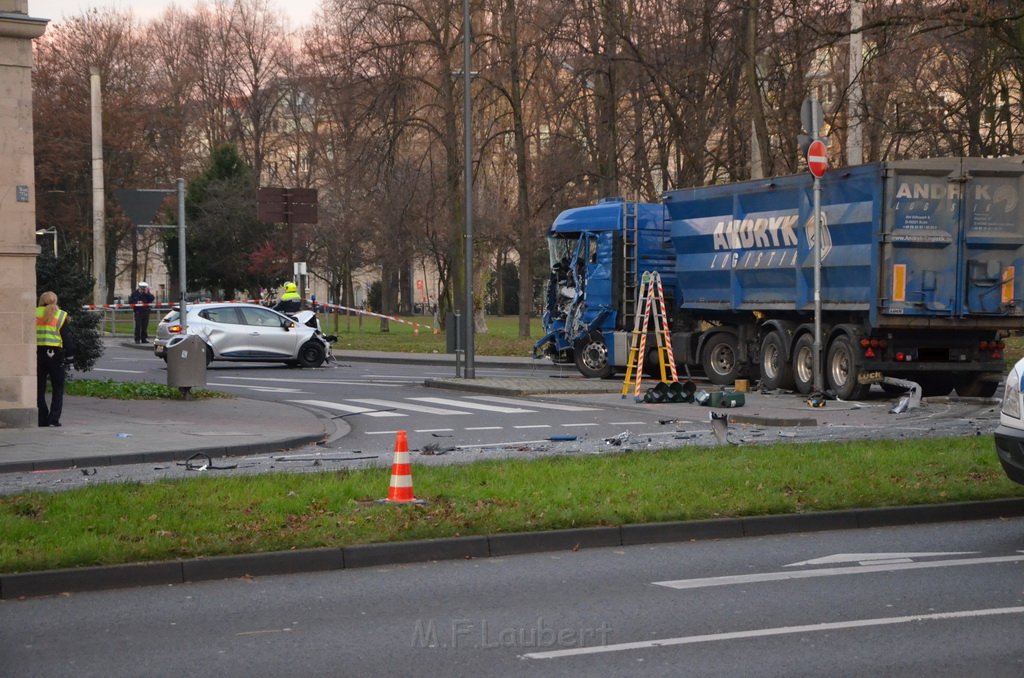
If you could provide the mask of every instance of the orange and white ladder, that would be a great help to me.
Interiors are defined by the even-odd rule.
[[[621,397],[625,398],[632,384],[634,391],[634,396],[637,401],[641,400],[640,392],[646,351],[646,344],[650,321],[653,315],[653,328],[657,351],[661,381],[666,382],[678,382],[678,377],[667,319],[667,312],[661,278],[659,272],[643,272],[636,306],[643,304],[643,312],[635,316],[634,327],[631,334],[630,351]]]

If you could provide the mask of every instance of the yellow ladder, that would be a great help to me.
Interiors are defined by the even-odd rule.
[[[667,312],[660,274],[656,272],[643,272],[636,306],[643,304],[643,313],[635,315],[634,328],[631,335],[630,352],[621,397],[625,398],[632,385],[634,390],[634,396],[637,401],[641,400],[640,393],[646,350],[646,342],[650,321],[652,316],[661,381],[668,382],[671,375],[671,382],[677,382],[678,378],[667,320]]]

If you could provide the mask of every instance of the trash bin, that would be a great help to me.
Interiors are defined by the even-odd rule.
[[[446,317],[446,345],[447,353],[453,354],[463,350],[463,340],[461,314],[457,312],[449,312]]]
[[[207,346],[203,340],[195,335],[172,337],[168,343],[166,353],[167,363],[167,386],[172,387],[183,388],[183,389],[206,386]]]

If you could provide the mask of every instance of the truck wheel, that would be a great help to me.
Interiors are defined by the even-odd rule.
[[[792,368],[795,389],[801,394],[806,395],[812,392],[814,384],[814,361],[813,336],[805,333],[798,338],[794,346]]]
[[[973,375],[959,377],[954,380],[954,383],[957,394],[963,397],[973,397],[990,398],[995,394],[999,384],[998,381],[989,381]]]
[[[777,389],[794,390],[794,377],[792,368],[786,359],[786,354],[783,340],[779,333],[773,331],[766,336],[761,347],[761,385],[768,389]]]
[[[607,378],[613,375],[613,367],[609,364],[607,347],[600,333],[591,333],[574,348],[576,367],[587,378]]]
[[[730,334],[722,332],[711,336],[705,344],[702,354],[702,366],[708,379],[714,384],[721,385],[734,383],[739,373],[737,350],[737,343],[735,337]]]
[[[855,400],[860,398],[868,391],[868,385],[858,383],[859,362],[852,343],[849,337],[844,335],[836,338],[829,347],[826,363],[827,367],[825,373],[829,387],[840,400]]]
[[[322,364],[326,356],[325,348],[320,344],[314,341],[308,341],[300,347],[298,357],[298,363],[301,367],[308,368],[317,367]]]

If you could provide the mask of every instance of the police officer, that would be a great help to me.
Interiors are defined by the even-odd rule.
[[[37,397],[38,423],[40,427],[54,426],[59,427],[62,410],[65,379],[64,361],[74,354],[74,345],[67,326],[68,313],[58,307],[58,297],[53,291],[46,291],[40,295],[36,312],[37,362]],[[52,384],[52,400],[48,409],[46,401],[46,389],[48,377]]]
[[[153,303],[155,299],[154,295],[149,291],[149,286],[148,282],[142,281],[129,297],[129,303],[133,305],[134,317],[134,335],[135,343],[139,344],[148,342],[148,328],[150,312],[150,308],[149,304]]]
[[[286,282],[284,285],[284,290],[278,301],[271,309],[286,314],[293,314],[301,311],[301,297],[297,291],[297,285],[293,282]]]

